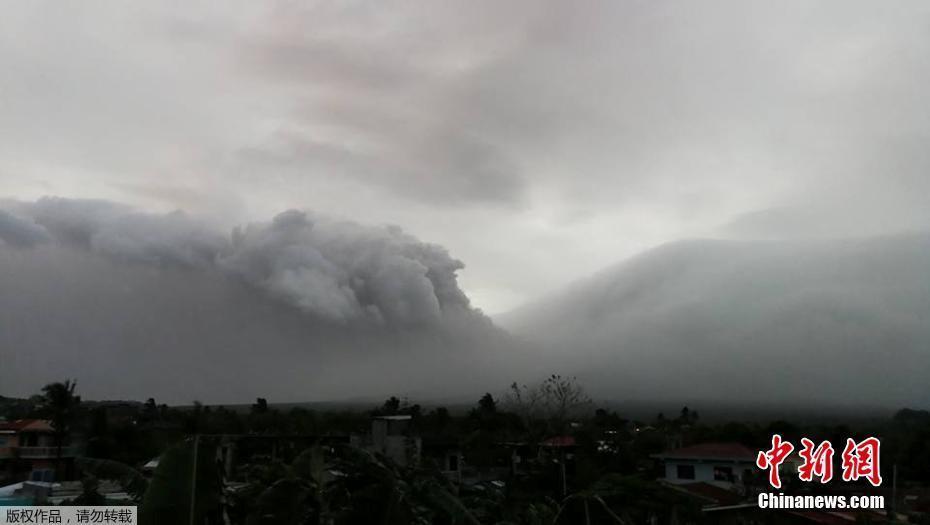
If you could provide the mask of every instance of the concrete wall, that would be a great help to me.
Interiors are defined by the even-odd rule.
[[[739,483],[744,471],[745,470],[754,468],[753,464],[749,462],[717,461],[709,460],[701,462],[682,460],[672,460],[670,459],[665,461],[665,481],[673,483],[713,482],[721,480],[715,480],[714,475],[714,471],[716,467],[729,467],[732,471],[735,484]],[[679,465],[689,465],[694,467],[695,474],[694,479],[679,479],[677,470]]]

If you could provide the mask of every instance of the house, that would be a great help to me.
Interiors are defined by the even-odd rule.
[[[704,443],[676,449],[651,456],[663,462],[663,481],[673,484],[687,484],[702,482],[716,485],[723,488],[730,488],[734,485],[741,485],[747,480],[746,473],[752,473],[755,468],[756,451],[737,443]]]
[[[419,464],[422,446],[422,439],[415,435],[411,426],[413,416],[407,415],[391,415],[387,416],[376,416],[372,418],[371,430],[370,434],[365,436],[353,435],[350,442],[353,446],[366,449],[384,456],[402,466],[415,465]]]
[[[464,457],[458,439],[429,436],[422,439],[422,459],[425,464],[433,465],[449,479],[458,482],[462,482],[462,473],[464,465]]]
[[[50,421],[37,419],[24,419],[0,423],[0,480],[5,479],[15,481],[29,480],[36,481],[52,481],[58,455],[58,449],[55,442],[55,433]],[[63,477],[72,472],[75,453],[74,447],[64,445],[61,450]]]
[[[563,496],[568,495],[569,478],[574,478],[575,474],[575,452],[577,448],[577,444],[574,436],[555,436],[546,439],[539,443],[538,459],[542,464],[547,465],[555,466],[559,477]]]

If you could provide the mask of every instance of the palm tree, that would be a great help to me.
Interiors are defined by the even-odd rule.
[[[60,466],[64,441],[71,431],[71,427],[76,418],[81,400],[80,396],[75,396],[76,382],[69,379],[62,382],[51,383],[43,387],[43,407],[49,418],[53,429],[56,451],[56,460],[55,465],[56,479],[61,479]]]

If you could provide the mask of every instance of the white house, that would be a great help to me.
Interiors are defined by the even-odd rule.
[[[742,483],[746,471],[752,472],[755,466],[756,451],[737,443],[705,443],[685,447],[654,455],[652,457],[661,460],[664,465],[664,481],[674,484],[683,484],[705,482],[724,487]]]

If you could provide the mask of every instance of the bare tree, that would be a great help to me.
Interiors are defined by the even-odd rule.
[[[564,377],[560,375],[553,374],[535,386],[520,385],[514,381],[505,400],[509,408],[521,416],[527,424],[535,420],[544,420],[557,431],[563,430],[568,419],[590,405],[591,401],[584,390],[575,377]]]

